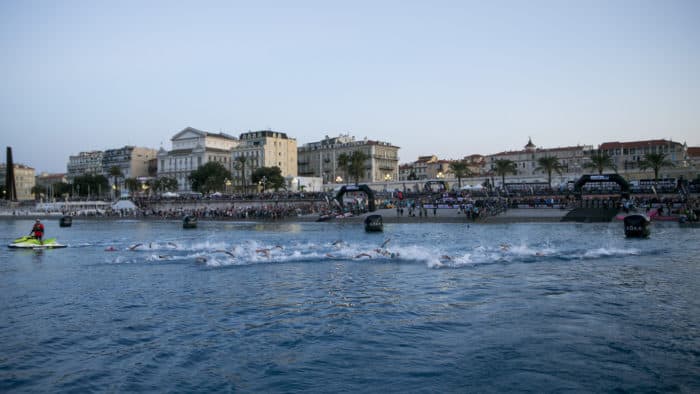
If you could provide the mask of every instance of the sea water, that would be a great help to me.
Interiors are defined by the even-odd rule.
[[[700,263],[698,255],[700,231],[655,223],[649,240],[624,239],[622,224],[386,224],[384,233],[365,233],[360,223],[264,223],[200,222],[197,229],[183,230],[179,221],[76,220],[71,228],[59,228],[57,221],[48,221],[46,235],[70,246],[62,250],[0,250],[0,391],[79,392],[93,391],[390,392],[700,391]],[[4,220],[0,240],[6,244],[30,231],[31,220]]]

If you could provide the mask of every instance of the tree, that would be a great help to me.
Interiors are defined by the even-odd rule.
[[[115,196],[118,190],[117,183],[117,179],[123,177],[123,174],[121,170],[118,166],[112,166],[109,170],[109,175],[113,177],[113,189],[115,194]]]
[[[517,176],[517,167],[516,163],[510,160],[504,159],[500,159],[495,161],[494,165],[494,169],[496,173],[502,177],[502,187],[505,188],[505,175],[510,173]]]
[[[57,182],[52,184],[52,196],[50,197],[60,197],[65,195],[70,194],[71,189],[71,185],[67,183],[61,182]]]
[[[345,175],[346,183],[347,184],[349,176],[350,168],[350,157],[351,156],[346,153],[341,153],[337,158],[337,164],[338,168],[342,170],[344,175]]]
[[[450,171],[454,173],[455,176],[458,180],[458,185],[461,190],[462,186],[461,181],[462,178],[469,177],[473,176],[473,172],[470,170],[468,161],[463,160],[454,161],[449,164]]]
[[[47,191],[46,187],[42,185],[36,185],[31,188],[31,192],[34,196],[36,201],[37,200],[38,200],[41,195],[46,195]]]
[[[612,157],[603,151],[597,150],[592,153],[590,157],[590,162],[584,163],[583,168],[591,169],[597,171],[600,176],[607,167],[616,171],[616,167]]]
[[[239,156],[234,159],[236,161],[235,168],[235,169],[240,171],[241,172],[242,182],[242,187],[244,194],[246,191],[247,187],[245,174],[247,159],[247,157],[243,156]]]
[[[74,178],[72,188],[78,196],[87,196],[89,197],[95,193],[100,194],[102,190],[107,191],[109,188],[109,180],[103,175],[85,174],[87,175],[78,176]]]
[[[176,179],[169,177],[160,177],[149,182],[149,187],[155,192],[170,191],[174,191],[178,190],[179,185]]]
[[[413,171],[411,171],[407,178],[407,180],[416,180],[418,179],[416,173]]]
[[[365,171],[365,161],[370,157],[361,151],[357,150],[353,151],[349,157],[348,171],[348,175],[354,177],[356,186],[359,182],[359,180],[363,175]]]
[[[139,181],[135,178],[126,178],[124,181],[124,185],[127,190],[131,193],[133,194],[134,192],[138,191],[139,187]]]
[[[190,181],[192,186],[192,190],[206,193],[224,189],[225,182],[230,176],[229,172],[221,163],[214,161],[210,161],[200,167],[196,170],[191,172],[188,178]]]
[[[534,171],[542,171],[548,174],[548,183],[551,190],[551,184],[552,172],[555,171],[561,175],[563,167],[560,163],[558,158],[554,156],[547,156],[537,159],[538,166]]]
[[[648,169],[652,169],[654,173],[654,179],[655,183],[658,182],[658,175],[661,168],[666,167],[672,167],[673,163],[667,159],[665,153],[649,153],[644,155],[644,159],[639,162],[639,166],[640,170],[644,171]]]
[[[261,185],[263,193],[267,188],[272,188],[276,190],[284,186],[284,179],[281,174],[281,169],[276,166],[272,167],[262,167],[258,168],[253,172],[252,177],[252,182]]]

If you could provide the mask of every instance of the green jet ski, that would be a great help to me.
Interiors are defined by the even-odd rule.
[[[58,248],[64,248],[68,246],[57,243],[55,238],[50,238],[46,239],[41,242],[37,239],[31,236],[25,236],[14,240],[14,241],[7,246],[10,248],[27,249]]]

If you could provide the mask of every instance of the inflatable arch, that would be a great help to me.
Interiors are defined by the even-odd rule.
[[[604,174],[600,175],[583,175],[574,185],[574,193],[577,198],[581,198],[582,194],[582,189],[585,184],[591,182],[614,182],[618,184],[621,188],[621,193],[623,198],[629,198],[630,192],[630,185],[623,177],[618,174]]]
[[[367,195],[368,201],[368,209],[370,213],[376,211],[376,206],[374,193],[371,188],[364,184],[360,185],[350,185],[342,186],[335,197],[335,198],[342,207],[343,203],[343,195],[347,192],[352,192],[357,191],[362,192]]]

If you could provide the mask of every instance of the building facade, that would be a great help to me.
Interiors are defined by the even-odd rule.
[[[556,157],[562,167],[562,174],[552,173],[552,182],[553,186],[576,180],[585,172],[583,167],[585,163],[590,161],[590,156],[593,149],[593,145],[580,145],[567,147],[549,148],[545,149],[536,147],[529,139],[523,150],[513,151],[508,151],[486,156],[486,164],[489,170],[493,173],[495,166],[495,162],[499,160],[509,160],[515,163],[517,168],[517,175],[506,175],[506,182],[543,182],[547,181],[547,174],[542,171],[536,169],[539,167],[538,160],[545,157]],[[498,184],[500,180],[494,179]]]
[[[191,191],[191,183],[188,178],[191,173],[208,162],[220,162],[230,173],[232,166],[231,150],[240,144],[235,137],[222,133],[215,134],[187,127],[171,138],[172,147],[169,152],[161,148],[157,154],[158,164],[157,177],[168,177],[178,180],[178,191]]]
[[[103,158],[104,152],[100,151],[91,151],[87,152],[81,152],[77,155],[69,156],[69,160],[67,166],[67,178],[71,184],[76,177],[86,175],[97,175],[103,173]]]
[[[264,130],[239,134],[239,145],[232,150],[232,164],[233,182],[235,186],[241,187],[244,178],[248,184],[250,184],[253,172],[258,168],[265,167],[280,167],[282,177],[297,177],[297,143],[295,139],[288,137],[286,133],[268,130]]]
[[[114,181],[114,177],[110,176],[111,169],[115,167],[119,169],[122,175],[118,182],[128,178],[136,178],[149,176],[149,162],[157,157],[157,151],[153,149],[131,146],[125,146],[121,148],[105,150],[103,154],[103,169],[102,174],[107,177],[111,185]]]
[[[18,201],[34,200],[34,197],[32,191],[35,185],[35,169],[26,165],[18,164],[13,164],[14,170],[15,187]],[[7,165],[3,163],[4,164],[0,164],[0,185],[2,185],[5,191],[5,178],[7,170]]]
[[[632,141],[628,142],[605,142],[599,146],[599,150],[608,154],[613,160],[619,172],[634,176],[642,176],[643,172],[639,167],[639,162],[644,159],[644,155],[652,153],[663,153],[675,168],[684,168],[688,167],[688,150],[687,145],[678,142],[662,139],[657,140]]]
[[[358,182],[374,182],[398,180],[399,175],[398,166],[399,159],[398,152],[400,148],[387,142],[375,141],[366,139],[358,141],[353,137],[346,134],[331,138],[326,136],[323,140],[306,144],[298,149],[298,172],[300,176],[322,177],[324,183],[345,183],[347,175],[338,165],[338,157],[343,153],[350,155],[355,151],[361,151],[368,157],[363,175]]]

